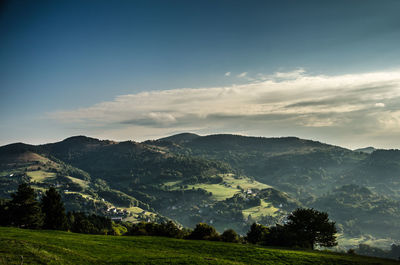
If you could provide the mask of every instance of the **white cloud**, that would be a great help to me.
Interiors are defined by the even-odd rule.
[[[293,71],[287,72],[276,72],[272,77],[279,79],[294,79],[299,78],[305,75],[306,71],[302,68],[299,68]]]
[[[243,72],[238,75],[237,76],[238,78],[242,78],[246,77],[248,73],[247,72]]]
[[[227,76],[227,77],[231,75],[231,72],[227,72],[226,71],[225,76]]]
[[[342,145],[355,146],[377,144],[383,146],[390,145],[390,140],[396,141],[394,135],[400,132],[400,71],[392,71],[330,76],[322,75],[307,75],[303,69],[287,73],[278,72],[266,78],[266,75],[242,85],[234,85],[223,87],[197,88],[188,88],[154,91],[118,96],[114,100],[96,104],[90,107],[73,110],[60,111],[50,114],[52,118],[63,121],[68,125],[95,130],[104,137],[123,136],[132,139],[146,139],[150,135],[162,136],[174,132],[187,130],[207,133],[214,132],[237,132],[256,135],[275,136],[294,135],[307,138],[312,138]],[[378,142],[378,136],[382,136]]]

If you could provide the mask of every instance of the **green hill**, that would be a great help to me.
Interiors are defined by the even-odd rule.
[[[309,140],[300,139],[296,137],[267,138],[261,137],[250,137],[235,135],[221,135],[200,136],[182,141],[173,136],[155,141],[150,141],[145,143],[165,147],[172,152],[179,153],[188,153],[192,156],[221,161],[230,165],[236,173],[254,177],[258,181],[275,187],[282,191],[287,192],[302,201],[308,201],[310,196],[318,196],[330,190],[345,172],[357,167],[369,154],[356,152],[340,147]]]
[[[235,174],[253,177],[258,182],[269,185],[276,189],[289,195],[291,200],[296,200],[306,207],[315,207],[320,210],[329,212],[330,216],[339,224],[342,232],[348,237],[355,237],[370,236],[376,239],[385,237],[385,242],[391,238],[397,242],[400,238],[398,234],[391,231],[398,231],[399,213],[396,206],[400,200],[400,150],[378,150],[369,153],[351,150],[340,147],[309,140],[301,139],[294,137],[269,138],[259,137],[249,137],[237,135],[215,135],[187,137],[183,142],[181,134],[153,141],[147,141],[146,144],[161,147],[174,153],[189,154],[195,157],[201,157],[207,159],[222,161],[230,165]],[[366,197],[362,194],[350,194],[343,203],[343,193],[338,192],[340,188],[350,184],[356,185],[363,189],[370,189],[375,195]],[[347,241],[346,247],[353,247],[357,245],[356,241]],[[262,218],[266,225],[268,219]],[[244,215],[251,212],[244,210]],[[253,212],[252,217],[256,216]]]
[[[7,264],[172,264],[298,264],[358,264],[362,265],[375,264],[399,264],[395,261],[362,256],[341,254],[329,252],[290,250],[265,248],[259,246],[217,242],[182,240],[158,237],[136,236],[125,237],[88,235],[65,232],[50,231],[27,230],[12,228],[0,227],[0,264]]]
[[[360,243],[370,243],[383,248],[388,248],[391,242],[399,243],[400,234],[393,231],[398,231],[400,214],[397,208],[400,201],[400,150],[376,150],[370,154],[309,140],[292,137],[270,138],[233,135],[215,135],[201,136],[194,134],[184,133],[153,141],[137,142],[132,141],[118,142],[81,136],[70,137],[60,142],[35,146],[19,143],[0,147],[0,199],[9,197],[20,182],[29,182],[39,192],[54,184],[63,196],[67,210],[91,212],[112,217],[121,217],[126,221],[148,220],[153,221],[169,218],[191,229],[199,222],[211,223],[220,233],[231,227],[241,234],[245,233],[254,221],[267,225],[284,222],[286,215],[298,207],[314,207],[321,211],[327,211],[332,219],[337,222],[340,233],[340,247],[355,248]],[[359,186],[353,192],[343,188],[350,184]],[[373,194],[364,193],[365,189]]]
[[[389,196],[380,195],[365,187],[361,187],[353,184],[349,184],[340,187],[325,195],[320,197],[314,202],[312,206],[317,209],[323,209],[330,213],[331,218],[335,220],[340,224],[343,225],[342,229],[355,236],[359,236],[370,233],[383,238],[387,237],[400,238],[400,223],[396,220],[399,220],[400,216],[399,202],[393,199]]]
[[[197,222],[211,223],[221,232],[228,228],[233,228],[240,233],[245,233],[252,222],[264,220],[264,223],[273,224],[283,218],[287,212],[301,205],[285,194],[267,185],[246,176],[235,175],[227,164],[219,161],[175,152],[169,148],[130,141],[122,142],[104,141],[82,136],[74,136],[60,142],[36,146],[17,144],[0,147],[0,164],[4,163],[4,176],[0,178],[0,184],[5,184],[12,169],[18,168],[20,173],[25,176],[27,165],[21,164],[12,154],[20,155],[27,152],[72,168],[78,168],[87,174],[86,178],[70,176],[57,170],[41,166],[40,170],[28,172],[33,178],[27,178],[35,188],[43,188],[50,185],[57,185],[65,200],[67,209],[109,215],[105,210],[115,207],[129,212],[134,218],[125,214],[120,215],[125,221],[148,220],[157,220],[157,216],[166,216],[187,227],[194,227]],[[184,142],[192,140],[199,136],[187,134],[166,138]],[[15,191],[17,180],[12,188],[4,188],[3,198],[9,196],[10,192]],[[47,177],[56,174],[58,179]],[[40,165],[41,161],[31,161]],[[10,166],[7,161],[12,161]]]
[[[10,194],[16,191],[18,184],[24,182],[28,182],[37,192],[40,197],[44,193],[42,192],[52,186],[56,188],[61,195],[68,211],[78,211],[103,215],[111,217],[124,217],[132,221],[141,220],[155,220],[159,217],[154,213],[149,205],[140,201],[135,198],[115,189],[110,188],[107,183],[99,179],[92,179],[89,173],[68,164],[52,156],[40,151],[38,147],[21,144],[16,144],[3,147],[0,147],[0,198],[9,198]],[[116,209],[116,213],[108,209]]]

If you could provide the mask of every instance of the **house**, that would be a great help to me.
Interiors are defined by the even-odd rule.
[[[108,207],[107,212],[111,212],[116,213],[117,211],[117,209],[113,207],[110,208],[109,209]]]

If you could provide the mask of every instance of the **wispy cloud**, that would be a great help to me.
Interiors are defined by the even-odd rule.
[[[247,72],[243,72],[238,75],[237,76],[238,78],[242,78],[246,77],[248,73]]]
[[[227,77],[231,75],[231,72],[227,72],[226,71],[225,76],[227,76]]]
[[[270,75],[260,76],[247,84],[205,88],[187,88],[146,92],[119,96],[111,101],[99,103],[93,106],[74,110],[60,111],[49,114],[53,118],[77,126],[95,129],[105,137],[144,139],[151,135],[161,136],[173,132],[190,130],[200,132],[231,132],[270,136],[294,135],[307,138],[312,138],[348,146],[360,146],[370,144],[385,147],[396,141],[400,130],[400,71],[393,71],[330,76],[322,75],[308,75],[302,68],[293,72],[285,73],[281,72]]]

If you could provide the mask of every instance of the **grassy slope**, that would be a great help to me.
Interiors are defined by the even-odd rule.
[[[217,175],[223,177],[223,183],[213,184],[202,183],[191,185],[187,185],[187,190],[200,188],[212,193],[213,200],[219,201],[224,200],[231,197],[237,193],[241,193],[237,186],[244,190],[253,189],[262,189],[271,188],[272,186],[258,182],[247,177],[243,177],[236,178],[231,174],[219,174]],[[184,185],[182,181],[171,181],[163,183],[163,184],[173,190],[179,189],[180,186]]]
[[[182,240],[157,237],[124,237],[108,236],[86,235],[55,231],[35,231],[12,228],[0,227],[0,264],[21,264],[21,256],[23,256],[23,264],[150,264],[234,264],[398,264],[397,262],[388,260],[323,252],[297,251],[277,249],[269,249],[256,246],[215,242]]]
[[[261,216],[262,215],[268,215],[273,216],[277,215],[275,214],[278,209],[279,208],[275,208],[272,204],[267,202],[264,200],[262,200],[260,206],[257,206],[253,207],[243,210],[243,213],[246,218],[249,214],[250,215],[254,218],[257,218]]]

